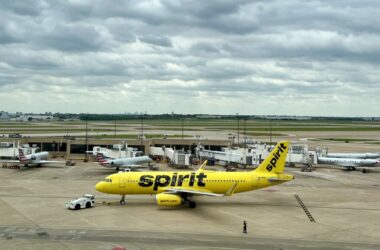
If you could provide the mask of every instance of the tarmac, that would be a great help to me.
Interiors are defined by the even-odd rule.
[[[58,165],[22,170],[0,168],[0,249],[199,249],[380,249],[380,186],[379,182],[380,171],[364,174],[359,171],[345,171],[338,168],[319,168],[313,172],[301,172],[299,168],[287,168],[286,172],[295,174],[296,180],[280,185],[260,190],[237,194],[230,197],[195,197],[198,207],[192,210],[186,206],[174,208],[161,208],[156,205],[155,196],[126,196],[126,206],[119,205],[120,196],[98,193],[95,189],[95,183],[113,173],[111,169],[106,169],[93,162],[86,163],[78,162],[76,166],[62,166]],[[65,208],[65,202],[86,193],[95,194],[97,205],[92,208],[73,211]],[[243,220],[248,221],[248,234],[242,234]]]

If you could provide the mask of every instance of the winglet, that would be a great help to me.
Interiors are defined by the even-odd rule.
[[[208,161],[206,160],[205,160],[202,165],[198,168],[197,172],[200,172],[204,170],[205,166],[206,166]]]
[[[226,196],[231,196],[234,192],[238,184],[238,182],[236,182],[236,183],[232,185],[230,189],[226,191],[227,192],[223,195]]]

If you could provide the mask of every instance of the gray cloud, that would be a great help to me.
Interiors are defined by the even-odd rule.
[[[380,4],[376,1],[285,1],[191,1],[187,0],[167,1],[117,1],[112,3],[96,0],[36,1],[4,1],[0,7],[0,76],[0,103],[4,110],[15,111],[105,112],[118,112],[144,110],[149,112],[218,113],[277,114],[350,115],[380,115],[378,110],[380,90],[380,29],[377,23]],[[43,105],[34,102],[36,94],[45,100]],[[284,104],[284,110],[277,110],[279,98]]]
[[[171,40],[166,37],[158,36],[142,36],[144,37],[140,37],[140,41],[150,44],[165,47],[172,47],[172,45]]]
[[[39,0],[21,1],[3,0],[1,3],[1,9],[4,11],[12,12],[18,15],[35,16],[39,16],[43,8],[47,6],[47,4],[43,1]]]

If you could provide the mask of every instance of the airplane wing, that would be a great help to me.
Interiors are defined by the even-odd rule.
[[[150,166],[141,165],[125,164],[118,167],[122,168],[147,168]]]
[[[22,163],[18,160],[3,160],[5,161],[0,161],[0,163]]]
[[[213,192],[207,191],[200,191],[192,189],[182,188],[168,188],[167,190],[166,188],[166,193],[177,194],[184,194],[199,195],[214,196],[219,197],[224,196],[223,194],[211,193]]]
[[[337,163],[338,166],[339,164],[339,166],[348,168],[353,167],[357,167],[358,165],[359,164],[349,163],[351,164],[345,163]]]
[[[37,163],[38,164],[42,164],[57,163],[66,163],[63,161],[54,161],[42,160]]]
[[[189,188],[168,188],[166,189],[166,193],[177,194],[199,195],[211,196],[218,197],[227,196],[231,196],[233,193],[238,183],[234,183],[226,193],[222,194],[214,193],[208,190],[202,191]]]

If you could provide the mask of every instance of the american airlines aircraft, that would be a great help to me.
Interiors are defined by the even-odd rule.
[[[380,153],[329,153],[328,152],[327,157],[338,158],[350,158],[371,159],[379,159],[380,157]]]
[[[354,170],[359,167],[361,168],[366,167],[375,167],[379,166],[380,162],[380,159],[368,159],[348,158],[327,157],[318,157],[317,160],[318,160],[318,164],[331,164],[341,166],[346,168],[349,170]],[[364,170],[363,168],[363,172],[367,172]]]
[[[49,161],[47,160],[49,155],[49,153],[45,151],[32,154],[25,155],[22,149],[19,149],[19,153],[18,160],[10,160],[4,161],[2,162],[10,163],[14,163],[21,166],[25,167],[36,166],[40,167],[44,164],[61,163],[66,163],[63,161]]]
[[[110,159],[105,159],[102,153],[98,153],[96,156],[98,161],[100,165],[109,168],[115,168],[118,172],[120,168],[129,169],[145,167],[141,165],[147,163],[152,163],[152,159],[147,156],[131,157],[124,158]]]

